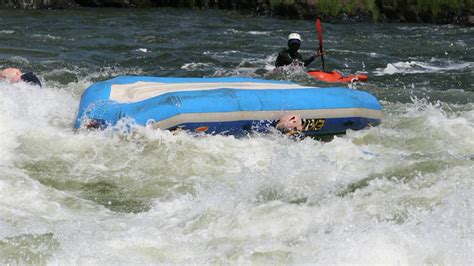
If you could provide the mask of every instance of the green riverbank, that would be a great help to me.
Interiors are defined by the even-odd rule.
[[[336,20],[347,19],[369,21],[423,22],[430,23],[451,23],[472,25],[474,21],[474,0],[339,0],[217,0],[0,0],[0,8],[54,9],[77,8],[82,6],[93,7],[162,7],[166,6],[183,8],[236,10],[257,15],[266,15],[300,19],[311,19],[320,16],[327,20]]]

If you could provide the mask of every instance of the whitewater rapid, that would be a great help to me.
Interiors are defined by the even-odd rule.
[[[87,9],[83,10],[39,11],[12,10],[0,17],[0,67],[18,67],[26,71],[34,71],[42,81],[43,89],[21,83],[15,85],[0,82],[0,264],[287,264],[472,264],[474,239],[473,217],[474,191],[474,102],[472,28],[410,24],[324,23],[326,67],[349,73],[361,72],[369,75],[369,82],[351,86],[372,93],[381,101],[384,114],[382,125],[336,137],[331,141],[293,140],[277,134],[251,135],[241,138],[229,136],[201,136],[142,128],[129,131],[119,126],[102,131],[72,130],[82,91],[91,84],[122,75],[205,77],[240,76],[293,81],[302,85],[331,86],[311,79],[303,69],[287,68],[281,75],[272,72],[276,55],[286,44],[286,35],[297,30],[303,37],[302,53],[305,58],[311,55],[317,45],[314,21],[295,21],[200,10],[162,9],[145,10]],[[311,67],[317,69],[322,65],[317,61]]]
[[[220,136],[195,137],[184,133],[177,134],[140,128],[133,135],[114,132],[73,132],[72,125],[79,97],[63,89],[46,86],[42,89],[24,84],[13,85],[1,83],[0,118],[2,126],[0,187],[1,193],[0,254],[4,263],[57,263],[61,264],[118,263],[266,263],[271,261],[282,263],[374,263],[407,264],[438,263],[446,264],[467,263],[472,260],[472,181],[474,150],[474,112],[471,104],[454,111],[441,104],[433,104],[415,98],[410,105],[385,102],[386,116],[381,127],[349,133],[330,142],[320,142],[308,139],[299,142],[276,135],[250,136],[242,139]]]

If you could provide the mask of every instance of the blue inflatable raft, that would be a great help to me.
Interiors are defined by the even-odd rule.
[[[83,92],[76,121],[75,128],[102,128],[115,125],[121,120],[139,125],[162,129],[173,130],[181,129],[196,132],[204,132],[214,134],[224,134],[241,135],[252,131],[265,132],[279,126],[281,118],[289,115],[298,120],[299,127],[282,129],[288,132],[306,135],[344,134],[348,129],[357,130],[380,124],[382,114],[381,107],[376,98],[367,92],[343,88],[324,88],[308,87],[289,82],[236,77],[226,78],[181,78],[125,76],[93,84]]]

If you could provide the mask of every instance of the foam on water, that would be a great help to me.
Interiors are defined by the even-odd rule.
[[[460,63],[441,63],[435,61],[429,62],[430,63],[425,62],[415,61],[404,62],[390,63],[384,68],[377,68],[373,73],[378,76],[398,74],[408,74],[431,73],[442,73],[451,71],[470,70],[474,69],[474,63],[470,62]]]
[[[224,34],[240,34],[257,35],[270,35],[271,33],[271,31],[243,31],[235,29],[229,29],[225,31],[224,30]]]
[[[48,34],[42,35],[44,34],[33,34],[32,37],[40,39],[46,39],[55,40],[59,40],[63,39],[61,37]]]
[[[275,135],[251,136],[242,139],[220,136],[195,136],[138,128],[132,133],[117,134],[112,131],[74,133],[71,128],[78,102],[77,97],[60,89],[46,86],[42,89],[22,84],[13,85],[2,83],[0,99],[2,130],[1,198],[0,205],[1,221],[0,237],[3,262],[77,264],[100,263],[303,263],[336,264],[359,263],[421,264],[428,263],[451,264],[472,262],[472,181],[474,145],[474,113],[470,110],[452,111],[449,105],[414,99],[411,105],[384,103],[387,115],[381,127],[349,133],[326,143],[308,139],[298,142]]]
[[[193,69],[199,70],[208,69],[212,67],[212,64],[202,63],[197,63],[191,62],[193,63],[187,63],[182,66],[181,65],[181,69],[186,70],[195,70]]]
[[[55,91],[47,88],[43,89],[23,83],[14,84],[10,84],[2,82],[0,86],[2,93],[0,96],[0,118],[2,126],[1,130],[2,132],[1,149],[2,153],[1,160],[5,165],[11,158],[13,150],[19,145],[16,139],[19,135],[26,134],[37,134],[44,129],[44,125],[53,124],[70,125],[73,117],[75,106],[78,101],[63,96],[67,93]],[[58,102],[58,96],[65,102]],[[49,129],[54,132],[50,127]]]
[[[137,49],[134,51],[146,53],[150,52],[149,49],[145,48],[140,48],[138,49]]]
[[[329,142],[311,140],[295,141],[279,135],[253,135],[238,139],[224,136],[202,136],[140,128],[129,132],[123,125],[100,132],[73,131],[72,127],[82,91],[91,83],[122,75],[192,76],[248,76],[295,81],[305,85],[330,86],[311,81],[303,68],[284,68],[282,73],[272,72],[277,53],[285,45],[287,33],[297,30],[304,35],[303,57],[308,56],[316,46],[314,22],[226,16],[214,11],[188,11],[171,9],[131,10],[126,14],[113,9],[61,12],[53,16],[38,16],[12,10],[20,19],[10,15],[4,28],[15,32],[0,32],[9,45],[0,63],[1,67],[17,66],[35,71],[42,80],[43,89],[23,84],[0,84],[0,264],[211,264],[421,264],[472,264],[474,232],[472,219],[474,156],[474,106],[472,102],[472,61],[469,53],[472,28],[435,26],[435,34],[425,25],[397,29],[396,25],[348,24],[325,24],[325,48],[334,52],[326,57],[326,67],[354,73],[362,67],[369,73],[380,73],[382,77],[370,77],[370,83],[356,85],[381,99],[385,115],[380,126],[360,131],[352,131]],[[23,35],[18,29],[27,23],[38,36]],[[385,67],[390,64],[398,69],[391,75]],[[112,23],[122,31],[108,32]],[[417,75],[399,75],[414,71],[425,71]],[[190,20],[175,20],[181,14]],[[412,46],[423,42],[423,49]]]

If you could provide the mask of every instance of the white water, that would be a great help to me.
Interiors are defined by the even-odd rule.
[[[400,24],[324,23],[325,69],[347,73],[368,72],[369,82],[354,86],[372,93],[381,100],[385,116],[380,127],[349,133],[328,143],[311,140],[295,141],[276,135],[249,136],[241,139],[219,136],[193,136],[140,128],[133,134],[121,133],[121,128],[99,132],[73,131],[72,127],[82,91],[91,83],[122,75],[185,76],[244,76],[295,81],[303,85],[328,86],[309,78],[303,68],[287,68],[280,73],[272,72],[276,56],[286,45],[286,36],[295,30],[303,36],[301,54],[307,59],[318,46],[314,21],[284,20],[261,17],[237,16],[228,13],[166,9],[137,10],[96,9],[63,11],[9,11],[0,20],[3,24],[0,67],[16,67],[37,73],[45,87],[40,89],[22,84],[12,85],[0,82],[0,264],[88,264],[321,264],[407,264],[472,265],[474,260],[473,249],[474,96],[472,88],[472,28]],[[322,68],[318,58],[310,67]]]
[[[373,73],[378,76],[398,74],[409,74],[432,73],[443,73],[451,71],[455,71],[474,70],[474,63],[470,62],[466,63],[443,62],[434,59],[429,62],[412,61],[406,62],[402,62],[390,63],[384,68],[377,68]]]
[[[76,90],[91,83],[71,83],[64,90],[47,84],[41,89],[23,84],[12,85],[0,82],[0,218],[0,259],[1,263],[100,264],[184,263],[246,263],[393,264],[471,264],[473,260],[473,232],[474,113],[472,104],[462,105],[433,104],[415,98],[411,104],[384,103],[386,116],[381,126],[372,129],[349,133],[330,142],[320,142],[309,139],[299,142],[272,135],[243,138],[216,136],[194,137],[190,135],[140,129],[133,136],[110,132],[73,132],[72,125],[79,100]]]

